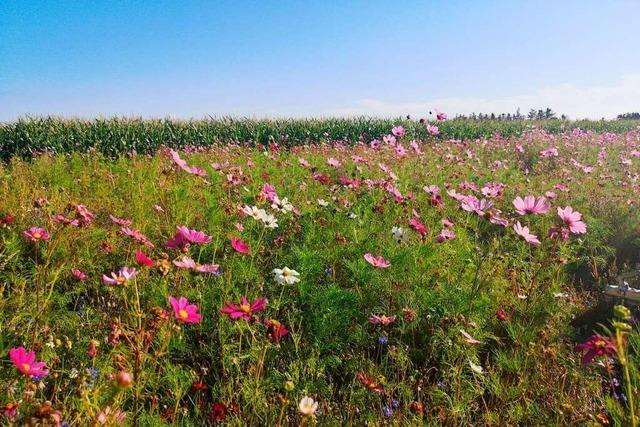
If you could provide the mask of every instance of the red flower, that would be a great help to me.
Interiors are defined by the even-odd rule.
[[[496,316],[499,320],[503,321],[507,322],[506,321],[510,320],[510,318],[502,308],[498,308],[496,312]]]
[[[227,415],[227,410],[226,406],[222,403],[221,402],[217,402],[212,406],[210,411],[209,414],[209,419],[213,421],[221,421],[225,419]]]
[[[384,389],[382,385],[377,383],[374,378],[367,375],[363,372],[360,372],[357,377],[358,379],[364,386],[377,393],[383,393]]]
[[[149,267],[153,267],[154,265],[154,261],[149,258],[145,253],[139,250],[138,249],[135,253],[135,258],[137,262],[141,265]]]
[[[576,351],[581,351],[586,350],[586,352],[583,356],[581,362],[584,364],[590,363],[594,357],[601,356],[615,356],[617,352],[616,346],[612,338],[597,335],[593,335],[584,342],[575,346]]]
[[[231,237],[231,245],[234,250],[240,253],[245,255],[250,253],[250,248],[248,244],[239,239],[235,237]]]
[[[279,343],[282,337],[286,336],[289,332],[286,327],[286,325],[276,320],[272,319],[265,319],[265,324],[268,330],[268,335],[275,343]]]

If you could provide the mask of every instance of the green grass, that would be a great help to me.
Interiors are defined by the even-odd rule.
[[[148,157],[116,155],[130,150],[153,151],[161,145],[201,145],[233,139],[265,142],[265,136],[291,132],[293,141],[303,141],[305,127],[314,140],[327,129],[355,141],[365,128],[381,134],[389,132],[391,121],[362,121],[230,122],[59,121],[21,122],[5,125],[1,135],[20,135],[4,153],[24,155],[29,140],[65,152],[80,143],[79,153],[44,155],[29,161],[16,156],[0,168],[0,218],[11,214],[16,220],[0,229],[0,355],[21,344],[47,363],[52,372],[39,384],[20,374],[6,357],[0,367],[0,405],[19,402],[18,420],[40,416],[45,401],[71,425],[91,425],[107,406],[127,412],[126,423],[152,426],[165,422],[197,426],[212,423],[209,413],[216,402],[230,410],[224,422],[230,425],[318,424],[323,425],[591,425],[602,414],[621,421],[626,413],[610,398],[597,367],[582,367],[572,345],[578,338],[570,320],[583,311],[614,270],[639,258],[615,236],[640,237],[639,194],[636,176],[640,159],[631,156],[639,142],[633,131],[605,144],[600,136],[548,135],[538,131],[520,137],[461,143],[430,140],[420,146],[424,154],[401,157],[389,146],[376,151],[363,144],[333,146],[318,144],[278,151],[222,144],[181,156],[207,172],[206,180],[179,169],[164,150]],[[518,219],[542,240],[540,247],[526,244],[510,227],[504,228],[459,208],[459,202],[446,194],[445,183],[465,195],[473,192],[459,187],[465,181],[476,183],[479,191],[488,182],[503,182],[506,190],[493,201],[512,225]],[[180,225],[205,232],[213,241],[185,249],[197,262],[220,264],[220,277],[179,270],[137,266],[134,254],[140,248],[155,261],[180,259],[181,252],[164,247]],[[589,232],[561,241],[546,236],[550,228],[560,224],[555,208],[569,205],[582,213]],[[237,302],[243,294],[251,300],[264,296],[270,300],[256,322],[233,321],[218,311],[227,302]],[[519,217],[510,202],[517,196],[542,195],[549,190],[558,193],[548,214]],[[198,306],[203,321],[187,325],[175,319],[167,298],[182,295]],[[54,214],[74,215],[72,204],[84,204],[96,217],[87,227],[64,226],[51,220]],[[299,214],[276,212],[258,194],[266,181],[291,202]],[[109,214],[128,219],[156,245],[152,250],[119,233]],[[237,211],[244,204],[261,206],[277,217],[279,227],[271,230]],[[124,286],[104,286],[99,277],[123,266],[136,266],[140,273]],[[300,272],[300,282],[290,285],[275,284],[271,271],[285,265]],[[282,321],[290,332],[278,344],[270,338],[264,319]],[[296,410],[302,396],[311,396],[320,404],[315,418],[305,417]],[[51,239],[33,244],[22,233],[34,225],[49,230]],[[436,242],[444,218],[454,222],[455,240]],[[392,267],[375,269],[362,258],[366,252],[386,257]],[[424,185],[440,186],[444,207],[432,206]],[[135,375],[131,388],[117,387],[112,376],[121,370]],[[396,322],[384,327],[367,322],[370,315],[397,315]],[[250,244],[250,255],[237,254],[230,245],[232,235]],[[365,387],[357,378],[363,372],[385,388],[381,394]],[[391,227],[402,226],[410,236],[407,244],[392,241]],[[424,237],[408,226],[415,210],[428,231]],[[339,183],[341,175],[359,179],[363,184],[355,190]],[[404,197],[401,202],[375,182],[395,185]],[[70,276],[70,268],[82,269],[89,277],[81,283]],[[558,146],[558,158],[542,158],[539,151]],[[91,339],[100,342],[95,359],[87,354]],[[443,134],[464,126],[453,121],[442,124]],[[595,168],[588,174],[573,165],[571,159]],[[327,175],[330,185],[312,178],[315,172]],[[330,156],[343,163],[338,169],[326,164]],[[498,308],[509,314],[506,322],[495,317]],[[601,164],[596,163],[602,146],[608,151]],[[395,179],[381,169],[379,162],[392,169]],[[382,411],[398,403],[389,419]],[[468,343],[461,329],[480,342]],[[229,163],[221,172],[210,163]],[[631,158],[631,165],[620,165],[620,157]],[[299,158],[305,158],[313,168],[302,167]],[[194,383],[206,384],[206,390],[196,390]],[[352,160],[358,155],[371,166]],[[83,150],[98,145],[98,153]]]

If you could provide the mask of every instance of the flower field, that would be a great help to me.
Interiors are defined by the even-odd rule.
[[[638,338],[633,311],[599,305],[602,287],[615,282],[617,274],[640,263],[640,130],[613,133],[566,129],[551,133],[537,126],[517,135],[458,140],[440,134],[438,126],[454,126],[434,121],[419,136],[400,126],[388,126],[380,139],[361,137],[359,143],[329,142],[291,146],[277,139],[266,145],[231,143],[173,149],[164,147],[113,157],[109,150],[40,150],[29,160],[23,147],[4,148],[8,161],[0,167],[0,354],[0,416],[4,424],[29,425],[398,425],[634,425],[638,417]]]

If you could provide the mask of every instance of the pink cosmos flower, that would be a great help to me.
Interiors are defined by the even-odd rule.
[[[446,228],[442,230],[441,230],[440,234],[435,238],[438,243],[442,243],[448,240],[453,240],[456,236],[455,232],[450,229]]]
[[[219,310],[223,314],[227,314],[233,320],[241,319],[244,320],[249,320],[254,313],[264,310],[268,301],[265,297],[262,297],[257,299],[250,304],[244,295],[239,305],[234,304],[227,302],[224,307]]]
[[[298,160],[299,164],[303,166],[303,167],[307,167],[307,168],[311,166],[309,162],[305,159],[303,158],[299,158]]]
[[[85,205],[79,204],[75,206],[76,213],[79,218],[81,224],[86,226],[90,224],[93,220],[95,216],[94,212],[89,211],[87,207]]]
[[[524,199],[518,196],[512,202],[517,211],[520,215],[533,214],[542,214],[548,212],[550,208],[550,204],[546,201],[545,197],[536,197],[528,195],[524,197]]]
[[[212,237],[208,235],[203,232],[192,229],[190,229],[185,226],[177,227],[177,231],[191,244],[203,244],[208,243],[212,241]]]
[[[194,304],[190,304],[186,297],[181,297],[177,299],[171,296],[170,295],[169,301],[174,311],[175,318],[183,322],[188,323],[199,323],[201,319],[201,316],[198,312],[198,307]]]
[[[109,215],[110,219],[116,224],[120,226],[125,227],[131,225],[132,221],[131,220],[123,219],[116,217],[112,215]]]
[[[177,266],[178,268],[189,269],[202,273],[219,274],[219,265],[214,264],[202,265],[198,264],[190,257],[185,256],[180,260],[174,260],[173,264]]]
[[[203,232],[191,229],[185,226],[178,226],[176,232],[172,238],[167,241],[166,247],[170,249],[183,249],[189,244],[203,244],[211,242],[212,238],[208,235]]]
[[[50,234],[44,229],[39,227],[32,227],[28,230],[24,231],[24,235],[28,238],[34,242],[37,242],[43,240],[47,240],[50,238]]]
[[[82,281],[86,280],[88,276],[83,272],[80,270],[76,268],[72,268],[71,271],[72,276],[76,279],[80,281]]]
[[[49,371],[46,366],[46,362],[36,362],[36,356],[35,352],[27,352],[25,348],[21,346],[21,347],[12,348],[9,352],[10,359],[14,364],[20,373],[32,377],[43,377],[48,375]]]
[[[426,128],[427,131],[430,135],[435,136],[439,135],[439,130],[438,126],[434,125],[427,125]]]
[[[461,202],[461,208],[466,211],[475,213],[480,216],[484,216],[489,209],[493,206],[493,202],[485,199],[479,200],[473,196],[468,196]]]
[[[565,223],[569,228],[570,231],[575,234],[585,234],[587,230],[586,224],[581,220],[582,214],[576,211],[574,211],[572,207],[568,206],[563,209],[559,208],[557,209],[558,215]]]
[[[446,113],[438,111],[436,115],[437,120],[439,121],[443,121],[447,119],[447,117]]]
[[[338,168],[341,166],[341,162],[336,159],[332,157],[331,157],[329,158],[328,158],[326,163],[331,166]]]
[[[391,265],[389,261],[384,258],[380,255],[378,256],[374,256],[370,253],[366,253],[363,258],[370,264],[374,267],[379,268],[387,268]]]
[[[265,199],[271,203],[273,203],[276,198],[278,197],[277,194],[276,190],[274,186],[268,183],[264,183],[262,187],[260,192],[258,196]]]
[[[250,253],[250,248],[248,244],[239,239],[235,237],[231,237],[231,245],[234,250],[240,253],[245,255]]]
[[[523,227],[519,221],[514,225],[514,229],[517,234],[524,238],[524,240],[528,243],[535,245],[539,245],[541,243],[535,235],[530,233],[529,228],[525,226]]]
[[[384,315],[380,316],[375,315],[371,315],[368,319],[369,323],[377,325],[380,324],[384,326],[387,326],[392,323],[396,320],[396,316],[388,316]]]
[[[399,138],[403,138],[405,134],[405,129],[401,126],[395,126],[397,127],[393,127],[391,131],[393,135]]]
[[[126,226],[123,226],[120,231],[122,234],[130,237],[142,244],[150,248],[154,247],[153,243],[141,232],[135,229],[130,228]]]
[[[186,161],[180,158],[179,154],[175,150],[170,150],[170,153],[173,160],[179,167],[188,173],[199,176],[204,177],[206,176],[206,172],[202,169],[197,167],[192,167],[188,166]]]
[[[423,235],[427,234],[427,230],[426,226],[417,219],[413,218],[409,220],[409,225],[415,230],[422,235]]]
[[[558,155],[558,149],[554,147],[546,150],[544,150],[539,153],[541,157],[557,157]]]
[[[148,257],[145,253],[139,250],[138,249],[135,253],[135,258],[137,262],[141,265],[149,267],[153,267],[154,265],[154,261]]]
[[[108,285],[123,285],[137,275],[136,269],[125,266],[118,271],[118,273],[111,272],[109,276],[103,274],[102,279],[103,284]]]

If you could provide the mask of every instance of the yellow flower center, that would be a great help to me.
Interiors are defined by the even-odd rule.
[[[607,344],[604,340],[599,340],[595,342],[595,346],[599,348],[604,348],[608,345]]]
[[[242,304],[241,306],[240,304],[240,308],[243,312],[247,313],[250,312],[251,308],[251,306],[247,304]]]
[[[290,273],[287,271],[283,271],[282,275],[285,277],[289,276]]]
[[[125,283],[126,282],[126,278],[123,276],[118,276],[116,280],[118,284],[122,284],[121,285]]]
[[[39,232],[34,232],[32,236],[33,236],[34,239],[39,240],[42,236],[43,235]]]
[[[26,372],[29,372],[31,368],[30,364],[26,363],[24,363],[21,365],[22,369]]]
[[[181,319],[185,319],[188,318],[189,314],[186,310],[182,309],[180,309],[178,313],[178,314]]]

